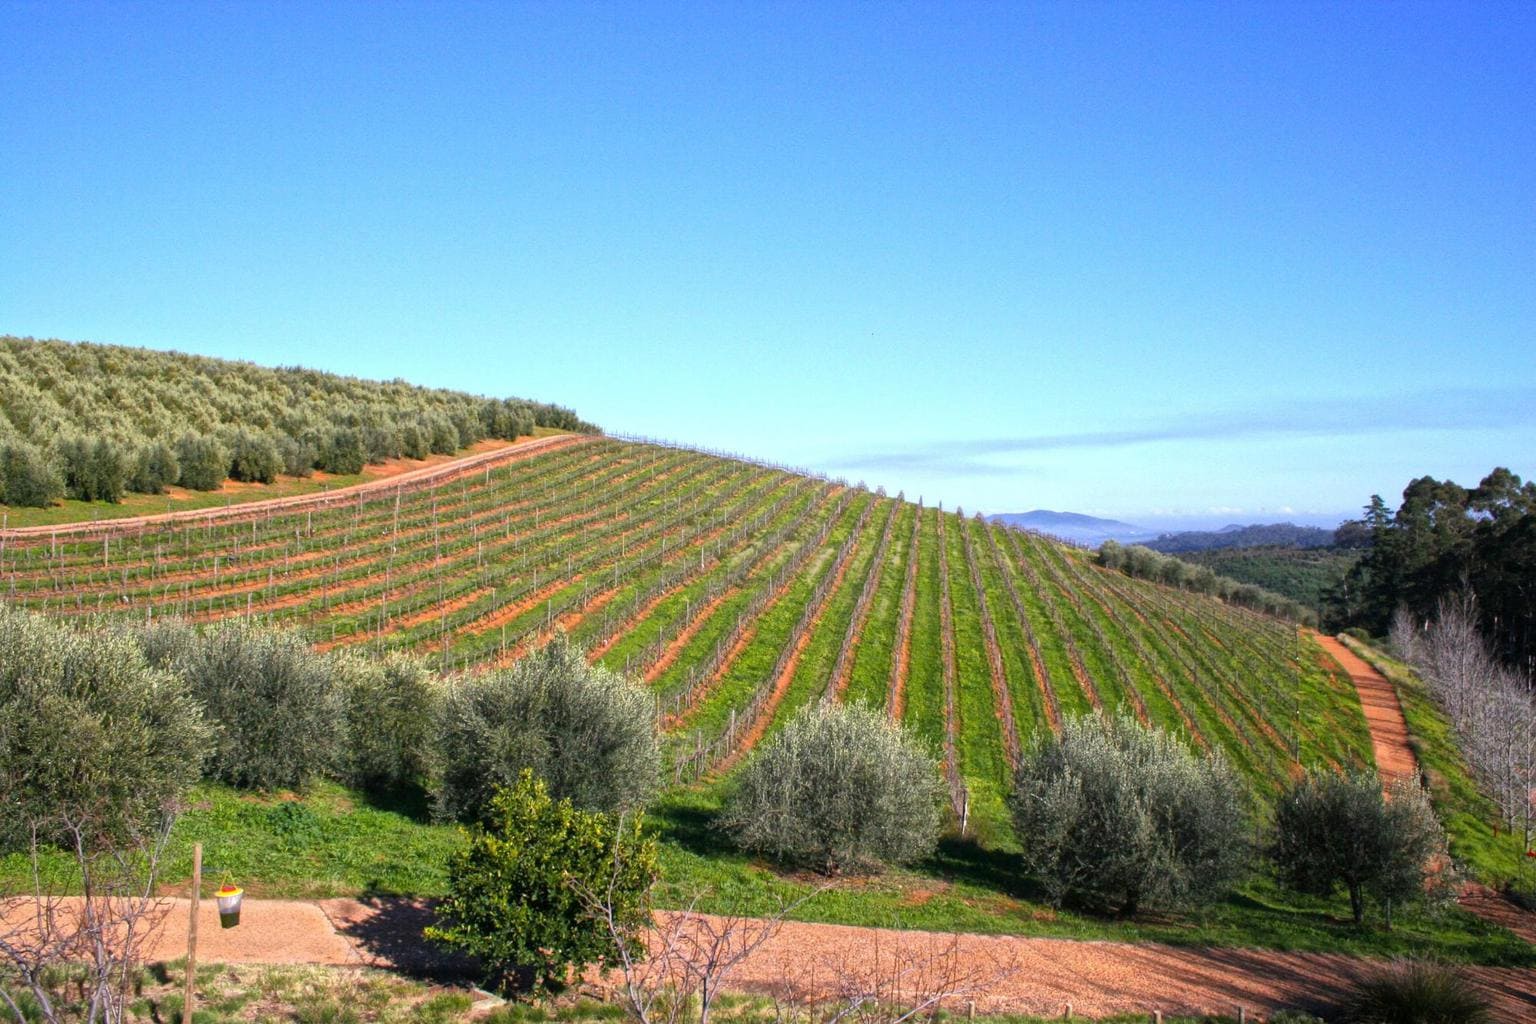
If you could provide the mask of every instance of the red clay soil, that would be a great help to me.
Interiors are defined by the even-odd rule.
[[[1409,730],[1395,690],[1388,680],[1334,637],[1317,635],[1315,640],[1348,674],[1358,693],[1371,737],[1373,752],[1378,772],[1385,783],[1405,778],[1418,778],[1418,764],[1409,743]]]
[[[401,489],[411,490],[452,481],[472,472],[541,454],[568,445],[589,442],[589,436],[569,434],[530,439],[440,464],[431,465],[339,489],[215,508],[188,510],[95,522],[12,528],[2,532],[6,537],[87,535],[91,537],[132,532],[153,524],[184,522],[231,522],[264,517],[276,511],[289,512],[338,504],[368,493]]]
[[[914,517],[913,530],[909,544],[907,569],[897,632],[897,643],[891,667],[887,705],[890,718],[898,723],[902,720],[906,702],[906,685],[910,675],[911,653],[911,631],[915,613],[921,513],[921,508]]]
[[[964,1001],[975,1000],[977,1012],[1061,1016],[1069,1003],[1075,1015],[1210,1013],[1268,1015],[1284,1007],[1324,1010],[1374,962],[1351,956],[999,936],[957,935],[791,922],[745,961],[726,982],[732,991],[782,991],[786,985],[835,998],[840,978],[891,974],[893,964],[928,965],[931,972],[970,976],[975,990],[952,1008],[964,1012]],[[420,901],[370,898],[312,902],[246,900],[238,928],[220,929],[213,900],[201,901],[197,958],[202,963],[246,963],[360,965],[411,971],[463,970],[423,941],[420,928],[433,920],[430,906]],[[1536,971],[1474,967],[1471,973],[1493,1001],[1497,1021],[1518,1021],[1536,1018]],[[172,961],[186,955],[187,900],[167,900],[167,913],[146,959]]]

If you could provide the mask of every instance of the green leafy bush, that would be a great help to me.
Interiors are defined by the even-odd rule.
[[[211,437],[188,434],[180,437],[176,443],[176,459],[180,472],[179,484],[184,487],[195,490],[210,491],[218,489],[226,477],[229,467],[228,455],[218,441]]]
[[[742,848],[829,871],[873,866],[879,862],[909,863],[930,854],[936,845],[942,818],[943,787],[934,760],[881,715],[860,707],[832,704],[802,709],[745,767],[722,820]]]
[[[388,790],[424,781],[436,710],[435,678],[418,662],[399,654],[377,661],[354,655],[333,658],[333,671],[345,699],[347,748],[342,771],[349,784],[375,791]]]
[[[162,494],[167,487],[176,483],[181,473],[175,451],[171,445],[163,441],[155,441],[141,446],[134,454],[128,485],[128,490],[149,494]]]
[[[272,436],[259,432],[242,430],[234,433],[230,442],[228,476],[231,480],[272,484],[283,467],[282,458],[277,445]]]
[[[151,827],[197,778],[208,747],[208,731],[196,702],[183,682],[148,665],[131,636],[117,629],[72,630],[37,616],[0,607],[0,808],[0,849],[13,849],[26,843],[32,827],[39,827],[41,837],[52,838],[67,819],[76,828],[89,821],[89,839],[111,842],[124,833]]]
[[[341,689],[334,681],[330,659],[315,653],[301,636],[235,620],[224,620],[200,632],[180,623],[160,623],[146,631],[142,647],[151,663],[167,668],[186,681],[218,730],[209,767],[214,776],[235,786],[268,790],[305,788],[312,780],[334,770],[346,745],[347,720]]]
[[[568,798],[581,809],[614,811],[643,805],[658,789],[660,758],[653,699],[649,692],[616,673],[588,664],[582,651],[562,635],[507,670],[456,679],[444,700],[438,722],[434,794],[437,813],[443,818],[471,822],[487,804],[496,786],[512,784],[524,769],[532,769],[557,798]]]
[[[619,932],[634,944],[649,920],[647,896],[657,876],[657,852],[654,840],[643,837],[641,818],[626,819],[576,809],[569,800],[554,801],[545,785],[525,769],[511,788],[499,787],[492,797],[482,824],[473,830],[464,849],[452,856],[449,865],[449,894],[438,907],[440,923],[427,929],[428,938],[479,957],[488,972],[488,982],[503,991],[532,986],[546,989],[563,985],[571,970],[591,965],[612,966],[619,951],[605,921],[594,915],[591,903],[595,896],[612,909]]]
[[[1445,836],[1425,792],[1411,779],[1393,784],[1386,795],[1375,772],[1338,773],[1320,770],[1297,781],[1281,798],[1275,809],[1275,836],[1270,854],[1283,881],[1300,892],[1329,897],[1341,886],[1348,892],[1355,924],[1363,923],[1366,896],[1382,901],[1408,902],[1424,898],[1427,867],[1445,851]]]
[[[1400,960],[1379,969],[1358,982],[1343,1004],[1339,1018],[1344,1024],[1485,1024],[1493,1019],[1487,1000],[1462,969],[1446,964],[1422,960]]]
[[[1195,757],[1167,732],[1142,726],[1132,718],[1091,717],[1068,722],[1059,736],[1048,734],[1021,757],[1010,802],[1026,872],[1040,882],[1053,902],[1072,901],[1129,915],[1146,906],[1181,908],[1210,902],[1231,890],[1248,870],[1250,854],[1245,821],[1246,791],[1236,772],[1218,755]]]
[[[44,454],[32,445],[22,442],[12,442],[0,447],[0,501],[8,505],[45,507],[65,495],[63,476]]]

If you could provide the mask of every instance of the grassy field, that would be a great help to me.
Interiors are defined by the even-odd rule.
[[[1380,956],[1433,955],[1453,961],[1536,967],[1536,948],[1458,909],[1399,911],[1389,932],[1374,920],[1362,931],[1349,922],[1347,899],[1327,901],[1295,896],[1261,874],[1228,899],[1192,917],[1146,915],[1124,920],[1051,908],[1022,878],[1013,841],[986,845],[951,835],[926,863],[877,875],[828,878],[812,873],[786,872],[734,850],[714,825],[728,782],[670,791],[647,815],[662,853],[661,905],[677,907],[696,899],[705,911],[767,913],[814,893],[792,916],[800,920],[921,930],[1310,951],[1338,951]],[[386,802],[326,783],[305,796],[249,794],[207,783],[195,789],[190,808],[176,824],[163,878],[166,894],[182,893],[190,879],[192,843],[202,842],[209,885],[231,877],[256,898],[327,898],[341,896],[440,896],[446,891],[446,858],[463,842],[459,827],[433,824],[419,792]],[[15,891],[27,886],[26,863],[14,856],[0,860],[0,889]],[[64,888],[70,883],[66,861],[48,861],[50,881]]]

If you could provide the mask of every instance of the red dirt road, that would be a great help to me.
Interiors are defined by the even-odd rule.
[[[1395,690],[1390,682],[1336,638],[1318,635],[1316,640],[1350,677],[1359,695],[1372,741],[1373,752],[1379,774],[1385,783],[1418,776],[1418,764],[1409,743],[1408,727]]]
[[[1239,1005],[1255,1016],[1288,1007],[1325,1009],[1372,961],[1342,955],[1199,948],[1006,936],[949,935],[792,922],[741,966],[727,984],[733,990],[762,991],[789,986],[834,995],[838,977],[890,974],[893,963],[941,965],[951,963],[974,979],[976,1010],[1060,1016],[1069,1003],[1075,1014],[1094,1016],[1132,1012],[1235,1013]],[[422,926],[431,921],[430,907],[418,901],[394,899],[337,899],[318,902],[247,900],[237,929],[221,930],[213,900],[202,901],[199,922],[198,962],[353,965],[422,971],[462,971],[465,965],[432,949],[419,937]],[[1494,1001],[1498,1021],[1536,1019],[1536,971],[1477,967],[1472,973]],[[188,909],[186,900],[167,900],[167,913],[147,958],[172,961],[185,955]]]

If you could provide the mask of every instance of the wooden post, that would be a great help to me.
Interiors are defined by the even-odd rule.
[[[198,917],[200,897],[202,861],[202,843],[195,843],[193,850],[193,870],[185,986],[182,1024],[192,1024],[195,996],[194,992],[196,961],[196,944],[198,929]]]

